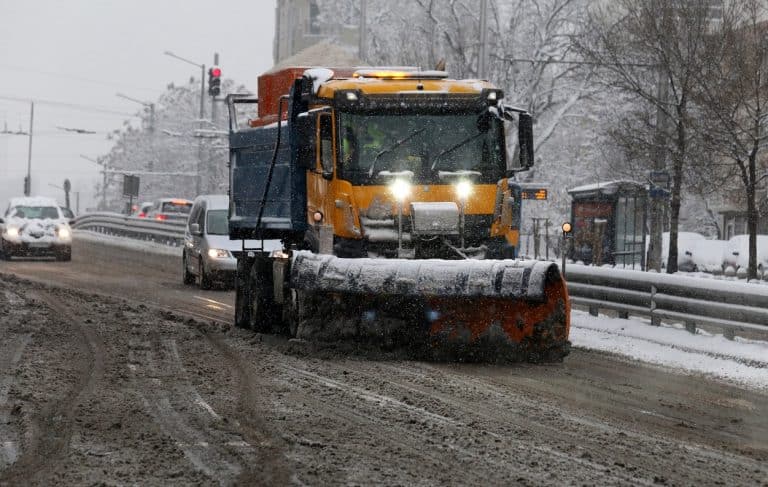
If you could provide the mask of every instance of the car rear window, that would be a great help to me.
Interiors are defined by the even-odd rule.
[[[161,208],[161,212],[166,213],[170,213],[189,214],[191,210],[192,203],[178,202],[163,202]]]

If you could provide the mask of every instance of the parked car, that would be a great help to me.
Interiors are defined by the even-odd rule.
[[[697,244],[707,239],[703,235],[693,232],[678,232],[678,271],[693,272],[698,270],[695,256]],[[666,268],[669,252],[669,244],[670,236],[669,232],[662,233],[662,267]]]
[[[262,241],[229,240],[228,215],[229,197],[225,195],[200,195],[194,201],[185,230],[185,243],[182,256],[182,280],[184,284],[191,285],[197,281],[201,289],[209,289],[216,280],[231,285],[234,281],[237,263],[233,253],[246,248],[261,247]],[[281,248],[280,240],[265,240],[264,251],[276,250]]]
[[[162,221],[169,220],[187,220],[193,205],[193,201],[177,198],[163,198],[154,202],[152,206],[145,216],[149,218]]]
[[[66,261],[71,260],[71,253],[72,233],[67,219],[54,199],[42,197],[24,197],[11,199],[7,209],[0,221],[0,257],[10,260],[13,256],[43,256],[54,257],[59,260]]]
[[[723,255],[723,271],[728,267],[732,267],[737,270],[742,267],[748,267],[749,251],[749,235],[738,235],[733,237],[727,242]],[[768,269],[768,235],[757,235],[757,265],[759,273],[764,269]]]
[[[722,256],[727,242],[723,240],[714,240],[707,239],[695,242],[693,253],[693,257],[696,270],[703,272],[718,272],[722,270]]]

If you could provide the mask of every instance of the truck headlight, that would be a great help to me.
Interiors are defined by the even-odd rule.
[[[396,199],[400,202],[404,201],[411,193],[411,185],[409,182],[402,179],[396,179],[391,183],[389,187],[390,191]]]
[[[14,238],[19,236],[19,228],[14,226],[8,226],[6,229],[6,234],[10,237]]]
[[[57,234],[60,239],[67,240],[71,238],[71,233],[69,229],[65,227],[59,227],[57,230]]]
[[[213,248],[208,250],[208,256],[211,258],[219,259],[224,258],[228,258],[230,254],[227,250],[223,249],[215,249]]]
[[[466,200],[471,194],[473,189],[472,185],[469,181],[460,181],[456,184],[455,189],[458,197],[462,200]]]

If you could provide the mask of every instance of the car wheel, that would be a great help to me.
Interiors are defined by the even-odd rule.
[[[67,262],[71,261],[71,248],[67,248],[63,250],[57,255],[57,260]]]
[[[211,289],[212,284],[210,278],[205,271],[205,267],[201,259],[199,266],[199,287],[203,290],[207,290]]]
[[[195,281],[195,277],[189,270],[187,259],[186,252],[184,252],[182,258],[182,276],[183,284],[188,285],[192,285]]]

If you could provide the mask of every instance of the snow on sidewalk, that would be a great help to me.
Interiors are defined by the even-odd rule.
[[[710,375],[727,381],[768,391],[768,342],[738,339],[731,341],[720,335],[711,335],[704,333],[694,335],[680,328],[650,326],[648,319],[632,318],[628,320],[601,316],[595,317],[583,311],[573,310],[570,338],[574,346],[619,354],[633,359],[695,373]]]

